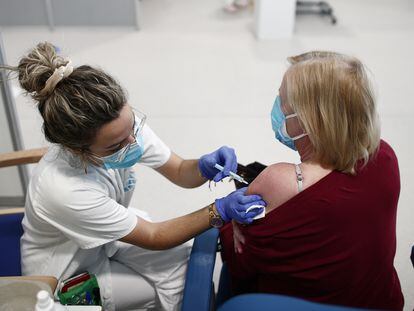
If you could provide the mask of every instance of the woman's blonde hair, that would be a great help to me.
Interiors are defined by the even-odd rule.
[[[85,65],[74,68],[67,77],[61,78],[58,83],[51,86],[47,82],[58,68],[68,65],[69,61],[57,53],[55,46],[47,42],[37,44],[27,55],[22,57],[17,67],[0,66],[0,68],[17,72],[19,81],[22,88],[27,91],[37,103],[38,109],[43,119],[43,129],[46,139],[51,142],[60,144],[79,156],[86,167],[87,162],[98,163],[95,156],[89,151],[89,147],[94,141],[97,131],[105,124],[117,118],[122,108],[126,103],[126,97],[122,88],[116,80],[102,70]]]
[[[303,128],[308,134],[313,147],[313,160],[325,167],[329,167],[347,173],[355,174],[355,168],[360,159],[365,165],[371,156],[376,152],[380,141],[380,127],[373,92],[363,64],[356,58],[332,52],[315,51],[288,58],[291,65],[286,74],[287,98],[288,103],[297,114]]]

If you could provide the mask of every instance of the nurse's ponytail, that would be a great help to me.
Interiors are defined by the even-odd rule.
[[[43,130],[46,138],[49,142],[60,144],[80,156],[85,161],[94,162],[94,158],[89,152],[89,147],[92,143],[98,130],[105,124],[117,118],[126,101],[125,93],[117,81],[100,69],[93,68],[89,66],[72,67],[70,61],[58,54],[56,47],[47,42],[40,43],[21,59],[17,67],[0,66],[0,68],[9,70],[16,71],[21,87],[37,102],[39,111],[44,121]]]

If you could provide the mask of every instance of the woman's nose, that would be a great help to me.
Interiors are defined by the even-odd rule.
[[[134,135],[130,134],[132,135],[129,135],[127,143],[129,143],[130,144],[135,142],[135,138]]]

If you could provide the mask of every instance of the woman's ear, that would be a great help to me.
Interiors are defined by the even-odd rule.
[[[69,151],[80,159],[82,166],[86,174],[87,172],[87,168],[89,164],[95,165],[96,166],[100,166],[103,164],[102,160],[101,160],[88,149],[86,148],[79,149],[75,148],[67,148]]]

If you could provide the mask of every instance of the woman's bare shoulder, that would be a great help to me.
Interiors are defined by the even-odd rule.
[[[268,212],[287,201],[298,193],[296,179],[295,168],[294,164],[281,162],[268,166],[249,186],[248,193],[260,194],[267,203],[266,211]]]

